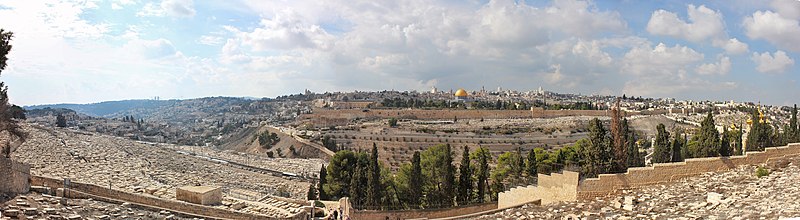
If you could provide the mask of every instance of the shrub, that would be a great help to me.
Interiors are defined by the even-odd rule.
[[[760,178],[760,177],[767,176],[768,176],[770,172],[769,171],[769,170],[763,167],[758,167],[758,169],[756,171],[756,176]]]

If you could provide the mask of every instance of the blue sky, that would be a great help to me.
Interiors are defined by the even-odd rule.
[[[784,105],[800,102],[800,87],[797,61],[800,50],[800,0],[748,1],[506,1],[335,0],[325,1],[263,1],[259,0],[219,1],[168,0],[160,1],[119,0],[115,1],[0,1],[0,28],[16,33],[9,63],[0,80],[7,82],[12,103],[24,105],[51,103],[85,103],[112,100],[160,97],[164,99],[215,96],[272,97],[304,91],[407,90],[428,91],[434,86],[442,90],[464,88],[468,90],[505,88],[526,91],[540,87],[557,92],[679,98],[697,100],[732,100]]]

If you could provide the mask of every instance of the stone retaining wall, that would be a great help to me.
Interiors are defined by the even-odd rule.
[[[694,158],[681,162],[656,164],[652,167],[644,167],[630,168],[626,173],[614,174],[602,174],[597,178],[586,179],[580,182],[577,189],[578,199],[591,199],[598,196],[613,194],[623,189],[643,186],[676,181],[685,178],[702,174],[708,172],[716,172],[731,169],[743,165],[763,164],[771,161],[800,155],[800,143],[794,143],[787,146],[768,148],[763,152],[748,152],[743,156],[720,157],[706,158]]]
[[[139,204],[187,213],[224,219],[306,219],[305,212],[302,212],[290,218],[274,218],[266,216],[232,211],[208,206],[198,205],[180,201],[162,199],[146,195],[136,194],[110,189],[90,184],[71,182],[69,188],[80,193],[127,202]],[[45,177],[35,176],[31,176],[31,185],[49,187],[53,189],[60,188],[64,188],[64,184],[63,180]]]
[[[30,178],[30,165],[25,164],[13,161],[10,158],[0,157],[0,193],[16,194],[25,193],[29,192],[30,186],[29,180]]]
[[[390,211],[366,210],[352,210],[350,214],[351,219],[412,219],[423,218],[427,219],[438,218],[442,218],[486,211],[496,209],[498,208],[497,203],[485,203],[481,204],[477,204],[455,207],[451,208],[433,209],[402,210]]]
[[[504,192],[498,193],[498,209],[503,209],[539,200],[541,205],[559,201],[569,201],[576,200],[579,177],[579,172],[564,171],[563,173],[553,173],[550,175],[538,174],[538,186],[532,186],[516,187]]]
[[[551,176],[540,174],[538,186],[517,187],[498,194],[498,208],[503,208],[537,200],[541,200],[541,205],[561,201],[573,201],[585,199],[593,199],[597,197],[614,194],[626,189],[677,181],[688,177],[695,176],[708,172],[716,172],[728,170],[743,165],[749,165],[762,164],[781,161],[791,157],[800,156],[800,143],[794,143],[786,146],[768,148],[763,152],[748,152],[743,156],[700,158],[694,158],[681,162],[655,164],[651,167],[641,167],[629,168],[626,173],[612,174],[601,174],[596,178],[590,178],[578,182],[578,173],[566,171],[561,175],[556,173]]]

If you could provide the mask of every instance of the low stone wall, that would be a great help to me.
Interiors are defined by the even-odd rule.
[[[361,210],[351,210],[350,215],[351,219],[389,219],[393,220],[398,219],[409,219],[426,218],[430,219],[435,218],[444,218],[446,217],[463,215],[491,210],[499,208],[497,203],[485,203],[481,204],[477,204],[455,207],[451,208],[435,209],[400,210],[394,211]]]
[[[794,143],[787,146],[768,148],[763,152],[748,152],[743,156],[720,157],[706,158],[694,158],[681,162],[656,164],[652,167],[646,167],[630,168],[626,173],[614,174],[602,174],[597,178],[592,178],[581,181],[578,187],[578,199],[591,199],[598,196],[603,196],[615,193],[624,189],[675,181],[708,172],[714,172],[728,170],[742,165],[763,164],[775,160],[780,160],[786,157],[800,156],[800,143]]]
[[[538,185],[534,186],[516,187],[504,192],[498,193],[498,209],[502,209],[540,200],[540,204],[547,204],[559,201],[571,201],[576,200],[579,177],[579,172],[564,171],[563,173],[553,173],[550,175],[538,174]]]
[[[13,161],[10,158],[0,157],[0,193],[17,194],[23,193],[27,193],[30,189],[30,165],[25,164]]]
[[[68,189],[81,193],[86,194],[82,196],[94,196],[106,198],[143,205],[161,208],[185,213],[224,219],[306,219],[304,211],[290,218],[274,218],[266,216],[237,212],[208,206],[198,205],[180,201],[162,199],[146,195],[137,194],[114,190],[90,184],[71,182]],[[63,180],[45,177],[35,176],[31,176],[31,185],[49,187],[53,189],[60,188],[65,188]]]

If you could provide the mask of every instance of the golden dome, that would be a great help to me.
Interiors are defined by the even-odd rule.
[[[464,89],[460,89],[456,91],[455,94],[456,97],[466,97],[468,95],[466,91]]]

